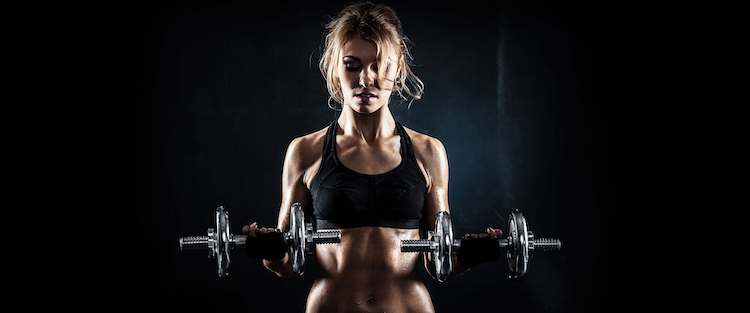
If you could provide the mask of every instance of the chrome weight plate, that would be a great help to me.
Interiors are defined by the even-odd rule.
[[[529,260],[529,233],[526,221],[524,217],[517,208],[515,211],[510,214],[508,225],[508,246],[506,252],[510,273],[509,278],[515,280],[521,280],[526,273]]]
[[[440,211],[437,215],[435,223],[435,229],[433,235],[438,244],[434,253],[435,259],[436,277],[438,281],[443,282],[447,281],[450,277],[453,267],[452,262],[453,242],[453,231],[451,218],[449,213],[445,211]]]

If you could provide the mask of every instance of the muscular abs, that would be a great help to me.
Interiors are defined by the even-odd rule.
[[[309,294],[307,305],[307,312],[434,312],[428,292],[418,276],[417,267],[418,254],[400,253],[400,239],[419,239],[418,230],[412,230],[377,227],[362,227],[342,230],[342,242],[337,245],[316,245],[319,264],[319,274]]]

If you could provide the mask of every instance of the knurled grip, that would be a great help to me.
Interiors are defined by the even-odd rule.
[[[416,240],[401,240],[401,252],[429,252],[433,251],[436,247],[437,243],[430,240],[424,239],[420,239]]]

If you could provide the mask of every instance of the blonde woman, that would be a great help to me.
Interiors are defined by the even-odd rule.
[[[395,12],[388,6],[360,3],[346,7],[328,24],[324,51],[320,64],[332,100],[340,104],[341,112],[338,119],[319,131],[294,139],[288,147],[283,167],[281,208],[277,228],[258,227],[255,223],[242,228],[262,249],[248,249],[250,256],[262,258],[265,266],[282,278],[293,276],[289,254],[278,233],[289,230],[289,211],[293,203],[299,202],[315,220],[317,229],[336,229],[341,231],[341,244],[316,246],[319,273],[308,296],[307,312],[434,312],[430,295],[418,275],[418,254],[400,253],[400,240],[419,239],[421,231],[431,230],[438,211],[448,211],[448,163],[444,147],[439,140],[404,127],[395,120],[389,108],[389,100],[394,93],[404,98],[420,99],[424,86],[421,80],[414,75],[407,62],[410,57],[400,23]],[[454,276],[479,263],[496,259],[500,255],[496,240],[482,240],[500,236],[501,231],[489,228],[487,234],[470,236],[477,242],[487,242],[476,249],[462,249],[463,255],[454,255]],[[426,260],[423,265],[433,274],[433,266]]]

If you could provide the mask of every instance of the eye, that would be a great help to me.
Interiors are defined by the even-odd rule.
[[[345,65],[346,70],[352,72],[354,72],[360,70],[359,64],[354,62],[346,62]]]

